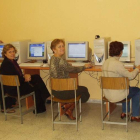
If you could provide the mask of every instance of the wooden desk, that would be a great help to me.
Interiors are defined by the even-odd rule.
[[[49,67],[32,67],[26,66],[28,67],[23,66],[25,67],[20,67],[22,70],[23,68],[24,74],[29,74],[33,75],[36,74],[40,75],[40,70],[49,70]],[[31,107],[33,105],[33,101],[32,97],[28,97],[27,99],[26,97],[26,105],[27,109]],[[90,69],[85,69],[85,71],[92,71],[101,72],[102,70],[101,71],[101,66],[94,66]],[[78,82],[78,74],[76,73],[70,73],[70,77],[73,78],[77,78],[77,84]]]
[[[27,74],[31,74],[31,75],[35,74],[39,74],[40,76],[40,70],[49,70],[49,67],[21,67],[22,70],[23,68],[24,73]],[[89,69],[85,69],[85,71],[90,71],[88,72],[93,71],[98,72],[102,72],[102,66],[93,66],[93,67]],[[32,97],[28,97],[26,100],[26,107],[28,108],[32,106],[33,104],[33,102]],[[78,82],[78,74],[76,73],[72,73],[71,72],[70,77],[75,78],[77,78],[77,84]],[[117,105],[112,103],[111,102],[110,107],[111,113],[113,111],[116,106]],[[106,104],[106,111],[108,111],[108,104]],[[131,69],[127,69],[130,71],[133,71],[132,67]]]

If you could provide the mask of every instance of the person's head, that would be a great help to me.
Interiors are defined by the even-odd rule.
[[[0,43],[4,43],[1,41],[0,39]]]
[[[122,53],[124,48],[123,43],[116,41],[110,43],[109,51],[109,55],[113,57],[114,56],[120,56],[121,58]]]
[[[16,48],[11,44],[6,44],[3,48],[2,52],[2,56],[3,58],[7,57],[8,59],[13,60],[15,57],[15,55],[17,52]]]
[[[51,43],[51,49],[56,56],[60,56],[64,55],[65,51],[65,44],[64,40],[60,39],[54,39]]]

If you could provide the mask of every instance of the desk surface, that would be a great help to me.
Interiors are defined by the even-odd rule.
[[[45,70],[49,70],[49,67],[31,67],[27,66],[26,68],[26,66],[22,67],[22,66],[19,68],[24,69],[32,69]],[[101,67],[103,66],[93,66],[93,67],[89,69],[85,69],[85,71],[96,71],[101,72],[102,71]]]
[[[39,70],[49,70],[49,67],[32,67],[26,66],[28,67],[19,67],[22,69],[27,69],[34,70],[32,69],[36,70],[34,69]],[[89,69],[85,69],[84,71],[91,71],[102,72],[102,66],[95,66],[97,65],[93,66],[93,67]],[[133,68],[126,68],[130,71],[133,71]]]
[[[29,67],[22,67],[20,68],[24,70],[24,73],[31,74],[40,74],[40,70],[49,70],[49,67],[31,67],[27,66]],[[98,72],[102,72],[102,66],[93,66],[93,67],[89,69],[85,69],[84,71],[90,71],[88,72],[93,71]],[[27,98],[26,101],[26,106],[28,109],[31,105],[32,107],[33,102],[31,97],[29,98]],[[77,80],[77,84],[78,82],[78,74],[72,73],[71,72],[70,77],[74,77],[75,78],[76,76]],[[128,69],[129,71],[133,71],[133,69]]]

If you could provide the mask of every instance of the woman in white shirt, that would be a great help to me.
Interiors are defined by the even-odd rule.
[[[120,42],[114,41],[116,42],[111,42],[110,45],[109,52],[110,58],[105,61],[102,68],[103,72],[102,71],[102,76],[109,77],[127,77],[130,79],[128,80],[132,80],[138,75],[140,67],[139,65],[134,71],[130,72],[126,69],[124,67],[123,63],[119,61],[119,59],[122,55],[123,51],[123,44]],[[139,105],[140,93],[140,89],[136,87],[129,87],[129,93],[128,98],[132,98],[132,114],[131,121],[135,121],[140,122],[139,113]],[[118,90],[120,91],[114,90],[113,91],[113,92],[109,90],[104,90],[104,94],[107,99],[111,102],[115,102],[120,101],[124,99],[125,99],[126,94],[124,90]],[[121,117],[122,119],[126,117],[126,103],[123,103],[122,106],[122,112]],[[130,110],[130,102],[128,105],[128,113]]]

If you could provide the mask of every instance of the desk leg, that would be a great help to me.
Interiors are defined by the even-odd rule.
[[[110,114],[113,112],[116,107],[116,104],[114,103],[110,103]],[[108,105],[108,102],[106,102],[106,114],[109,110]]]
[[[28,109],[34,105],[34,101],[32,96],[28,97],[26,99],[26,108]],[[25,69],[24,72],[24,74],[31,74],[32,75],[36,74],[40,75],[40,70],[33,69],[35,70],[29,69]]]

